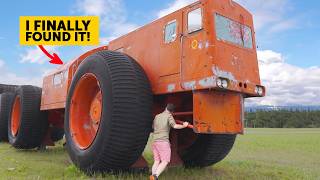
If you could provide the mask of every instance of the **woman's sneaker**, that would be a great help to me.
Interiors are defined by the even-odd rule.
[[[158,177],[155,175],[150,175],[150,180],[158,180]]]

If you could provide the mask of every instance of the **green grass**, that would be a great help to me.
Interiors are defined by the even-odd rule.
[[[178,179],[188,179],[192,180],[205,179],[320,179],[320,129],[247,129],[245,135],[238,135],[236,143],[228,157],[214,166],[202,169],[185,169],[181,167],[168,169],[160,178],[173,180]],[[81,172],[71,163],[67,154],[61,145],[58,145],[42,152],[38,151],[26,151],[16,150],[5,143],[0,143],[0,179],[103,179],[148,179],[148,174],[133,174],[111,175],[96,175],[92,177],[87,176]],[[152,155],[148,147],[144,153],[149,163],[152,164]]]

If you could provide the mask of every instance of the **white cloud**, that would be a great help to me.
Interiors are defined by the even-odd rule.
[[[104,8],[106,5],[106,1],[100,0],[93,1],[89,0],[78,0],[76,4],[76,11],[84,12],[85,14],[94,15],[100,16],[107,13]],[[117,1],[113,1],[116,3],[117,3]],[[110,4],[113,5],[114,3]]]
[[[277,63],[284,63],[284,59],[281,53],[278,53],[271,50],[265,50],[263,51],[258,51],[257,54],[258,52],[259,62],[262,63],[266,64]]]
[[[159,18],[171,13],[188,5],[192,3],[198,1],[196,0],[175,0],[173,3],[169,4],[167,8],[165,9],[160,10],[158,14],[158,16]]]
[[[256,98],[248,101],[248,104],[269,105],[320,105],[320,67],[312,67],[304,68],[292,65],[285,62],[285,58],[279,53],[269,50],[262,51],[258,51],[259,66],[260,70],[260,75],[262,82],[262,84],[266,86],[267,92],[267,96],[262,98]]]
[[[127,13],[122,0],[97,0],[93,1],[89,0],[77,0],[76,4],[72,12],[79,13],[85,15],[95,15],[100,17],[101,31],[108,33],[108,37],[104,37],[104,41],[106,38],[109,41],[127,33],[136,29],[139,27],[137,24],[131,23],[127,21]]]
[[[48,57],[41,51],[39,47],[29,47],[24,53],[20,54],[20,63],[35,63],[42,64],[50,60],[49,57]],[[45,49],[51,54],[55,53],[60,54],[57,51],[57,47],[55,46],[45,46]]]
[[[297,26],[297,19],[286,19],[288,20],[283,20],[279,22],[272,24],[274,25],[270,27],[269,32],[277,32],[284,31],[289,29],[296,28]]]
[[[4,61],[0,59],[0,70],[4,67],[5,63]]]
[[[22,85],[27,84],[29,85],[33,85],[41,87],[42,85],[42,76],[36,77],[31,77],[19,76],[11,71],[6,67],[5,61],[0,59],[0,84],[7,84]],[[40,71],[44,74],[47,70],[45,69],[41,70]]]
[[[287,15],[292,8],[288,0],[234,0],[246,8],[253,14],[255,29],[259,31],[260,30],[266,30],[270,32],[278,32],[287,30],[296,27],[297,23],[297,19],[292,17],[292,15],[289,19]]]

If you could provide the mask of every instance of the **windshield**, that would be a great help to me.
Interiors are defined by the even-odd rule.
[[[245,25],[239,23],[230,19],[225,17],[218,14],[215,14],[215,18],[216,34],[218,40],[227,41],[241,46],[247,48],[252,48],[253,44],[252,43],[252,35],[251,28]]]

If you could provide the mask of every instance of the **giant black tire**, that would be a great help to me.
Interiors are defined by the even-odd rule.
[[[128,170],[133,163],[141,156],[147,142],[152,125],[152,96],[151,87],[148,79],[143,69],[135,60],[128,56],[118,52],[106,51],[100,51],[86,58],[80,65],[72,81],[68,95],[66,106],[65,123],[66,148],[74,164],[82,170],[89,174],[97,172],[116,171]],[[70,105],[73,94],[78,81],[84,74],[94,74],[99,82],[102,93],[102,102],[103,106],[101,116],[101,121],[94,140],[88,148],[84,149],[80,148],[73,139],[70,132],[70,122],[69,118],[70,110]]]
[[[3,93],[8,92],[12,92],[13,93],[14,92],[17,87],[18,89],[18,86],[16,85],[10,85],[4,84],[0,84],[0,94]]]
[[[20,149],[30,149],[35,148],[40,146],[44,138],[47,131],[48,124],[47,119],[47,113],[40,110],[41,92],[41,88],[33,86],[28,85],[24,85],[19,87],[15,92],[12,105],[10,109],[10,112],[8,124],[8,135],[9,143],[14,147]],[[14,102],[17,97],[19,97],[20,103],[20,121],[18,130],[16,135],[13,134],[11,130],[12,117],[13,113]]]
[[[51,132],[51,140],[55,142],[59,141],[59,140],[63,139],[64,133],[64,128],[52,127],[50,128]]]
[[[8,125],[9,113],[10,109],[13,99],[13,94],[11,93],[2,93],[4,94],[0,94],[0,141],[3,141],[7,142],[8,140]]]
[[[199,134],[195,142],[187,149],[183,152],[182,157],[183,162],[184,160],[184,165],[187,167],[204,167],[212,165],[220,161],[225,158],[232,148],[236,138],[236,135],[232,134]]]

